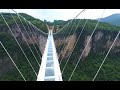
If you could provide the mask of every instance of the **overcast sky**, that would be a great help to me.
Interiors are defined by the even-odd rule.
[[[79,12],[83,10],[84,9],[14,9],[16,12],[21,13],[25,13],[30,15],[41,20],[53,21],[54,20],[66,20],[74,18]],[[84,18],[95,19],[100,18],[101,14],[103,11],[103,9],[85,9],[87,10],[76,18]],[[106,9],[103,15],[103,17],[107,17],[108,16],[116,13],[120,13],[120,9]],[[1,9],[0,12],[14,12],[11,10],[5,9]],[[90,13],[90,17],[89,15]]]

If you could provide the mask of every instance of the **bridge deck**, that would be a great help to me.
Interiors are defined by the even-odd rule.
[[[42,61],[38,75],[37,80],[38,81],[62,81],[62,78],[60,69],[57,56],[56,50],[53,37],[52,32],[52,30],[50,30],[49,33],[45,49],[44,53],[42,57]]]

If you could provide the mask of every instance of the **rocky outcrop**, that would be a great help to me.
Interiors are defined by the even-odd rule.
[[[91,34],[83,33],[85,34],[81,36],[83,37],[79,37],[81,38],[78,43],[81,43],[83,45],[82,49],[81,47],[79,51],[78,49],[79,53],[78,51],[79,56],[80,56],[85,47],[86,47],[85,52],[84,50],[83,56],[84,58],[88,56],[90,52],[91,51],[96,54],[97,53],[104,54],[107,50],[108,52],[108,50],[112,44],[118,32],[115,31],[113,32],[105,30],[96,30],[96,32],[94,33],[92,38],[90,39]],[[63,45],[64,45],[64,46],[61,52],[61,56],[64,57],[68,57],[68,56],[73,48],[76,41],[78,37],[79,36],[73,35],[71,35],[69,36],[64,39],[59,38],[55,40],[55,42],[56,46]],[[120,50],[120,49],[116,49],[116,48],[120,48],[120,35],[119,37],[115,43],[113,48],[111,52],[113,51],[115,52],[119,52]],[[89,41],[89,43],[87,42]],[[88,43],[88,45],[86,44]],[[79,47],[78,45],[77,47]],[[87,45],[87,48],[86,46]]]
[[[70,54],[68,53],[73,51],[72,50],[74,47],[74,45],[76,41],[76,35],[70,35],[70,36],[66,38],[65,46],[61,53],[62,57],[66,57]]]
[[[26,25],[25,28],[26,26],[27,32],[25,30],[21,25],[19,25],[20,29],[15,25],[14,25],[10,26],[10,27],[14,35],[17,39],[21,46],[22,43],[26,44],[26,40],[28,44],[37,44],[41,52],[41,55],[43,53],[47,39],[47,34],[46,36],[44,35],[40,32],[36,30],[33,31],[31,28],[31,31],[27,29]],[[12,62],[8,56],[7,55],[4,57],[0,57],[0,76],[6,74],[8,72],[10,72],[14,70],[15,68],[14,64]],[[1,28],[0,31],[1,32],[3,32],[8,33],[12,35],[12,34],[8,28],[3,28],[3,29],[0,27]],[[17,54],[16,56],[14,52],[14,55],[13,55],[15,59],[13,60],[17,60],[15,61],[19,60]],[[20,31],[21,29],[22,33]]]
[[[31,30],[33,29],[28,30],[30,29],[26,26],[25,25],[26,31],[24,28],[21,24],[17,25],[20,27],[18,28],[15,23],[14,25],[10,26],[11,29],[14,35],[17,39],[18,40],[20,41],[18,42],[22,42],[26,43],[26,40],[28,44],[37,44],[39,46],[41,53],[43,53],[47,39],[47,35],[45,36],[41,34],[42,33],[37,30]],[[7,30],[3,30],[1,29],[0,31],[10,33],[12,36],[12,34],[8,28],[5,29]]]
[[[83,55],[83,57],[87,57],[92,47],[92,40],[90,39],[91,35],[90,37],[89,35],[85,37],[85,39],[84,43],[85,41],[84,46],[86,47],[84,52]],[[88,42],[89,42],[89,43],[88,44]],[[87,45],[88,46],[86,46],[86,45]]]
[[[103,34],[104,36],[103,32],[99,31],[95,34],[95,41],[97,41],[102,38]]]

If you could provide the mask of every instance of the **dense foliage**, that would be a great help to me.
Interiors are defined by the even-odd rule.
[[[21,16],[23,16],[26,20],[30,21],[31,23],[44,32],[46,32],[47,34],[48,30],[47,30],[46,23],[38,19],[35,18],[31,16],[24,13],[19,13],[21,16],[19,16],[20,17],[20,19],[18,18],[17,14],[14,14],[14,13],[2,13],[3,16],[9,25],[11,25],[14,24],[16,22],[14,20],[15,19],[18,24],[21,24],[20,19],[21,19],[22,22],[25,23],[24,19]],[[0,16],[0,25],[5,25],[4,21],[3,21],[3,18]],[[14,16],[12,17],[12,16]],[[14,17],[14,19],[13,18]]]
[[[116,34],[120,29],[120,27],[105,23],[100,22],[97,28],[97,30],[105,31],[104,32],[104,37],[99,41],[95,43],[98,49],[97,48],[97,53],[93,52],[93,47],[89,54],[86,58],[82,58],[79,63],[78,66],[75,71],[71,80],[81,81],[79,80],[90,81],[93,79],[93,78],[104,58],[108,50],[108,48],[102,47],[100,46],[105,46],[105,41],[106,43],[108,39],[105,38],[110,35],[114,38],[111,39],[114,39],[116,35]],[[20,70],[23,74],[25,76],[26,80],[31,81],[29,80],[35,81],[37,77],[35,75],[33,71],[27,61],[25,57],[17,44],[15,40],[11,34],[7,33],[0,32],[0,40],[8,51]],[[110,81],[112,80],[116,81],[120,80],[120,60],[120,53],[119,51],[117,52],[111,52],[106,60],[97,77],[96,80],[102,80],[106,81],[106,80]],[[84,29],[84,31],[75,48],[65,69],[63,73],[63,80],[67,81],[69,78],[71,74],[73,69],[75,66],[84,47],[85,47],[84,44],[85,35],[90,35],[94,29],[97,22],[96,20],[88,20],[88,21]],[[2,71],[2,66],[8,66],[9,68],[12,67],[12,69],[10,69],[7,71],[1,74],[0,75],[0,80],[14,80],[18,81],[19,80],[23,80],[22,78],[8,56],[0,44],[0,59],[1,69]],[[79,34],[82,29],[83,26],[86,21],[86,19],[81,20],[77,19],[78,20],[74,20],[72,24],[71,22],[69,25],[70,26],[65,28],[58,33],[54,35],[55,40],[59,39],[60,37],[62,40],[65,39],[60,36],[65,35],[65,38],[69,36],[67,33],[70,31],[71,36],[75,30],[75,29],[79,21],[79,25],[75,33],[77,36],[77,38]],[[37,64],[37,63],[29,49],[27,45],[21,41],[20,43],[28,58],[32,64],[35,69],[35,70],[38,74],[39,67]],[[19,13],[32,23],[39,28],[45,32],[47,32],[46,26],[43,22],[30,16],[23,13]],[[53,23],[49,22],[47,23],[50,25],[55,25],[59,27],[60,30],[65,24],[71,20],[65,21],[59,20],[55,20]],[[14,24],[14,20],[11,18],[10,14],[3,13],[3,14],[9,25],[13,25]],[[7,28],[2,18],[0,16],[0,26],[3,28]],[[32,44],[30,46],[35,54],[35,55],[39,61],[40,64],[41,62],[41,61],[36,52]],[[64,58],[61,65],[61,71],[62,71],[65,64],[68,58]],[[57,46],[57,51],[59,47],[59,50],[58,52],[59,54],[62,48],[65,44],[64,43]],[[13,15],[19,25],[20,21],[16,15],[17,14],[13,14]],[[116,50],[120,49],[120,47],[115,47],[114,50]],[[35,45],[38,51],[39,49],[37,45],[36,45]],[[20,19],[23,21],[24,25],[25,23],[22,18]],[[8,62],[9,60],[9,63],[5,63]],[[41,55],[40,51],[39,52]]]
[[[119,30],[120,32],[120,27],[112,25],[107,23],[99,22],[99,24],[94,35],[93,34],[92,43],[93,41],[92,45],[95,45],[94,48],[92,48],[90,52],[86,58],[81,58],[79,63],[71,79],[73,81],[92,81],[92,80],[96,73],[105,56],[108,51],[109,48],[106,48],[106,42],[108,42],[109,35],[110,36],[111,36],[110,40],[114,40],[118,32]],[[120,75],[119,71],[120,67],[119,64],[120,66],[120,48],[119,46],[113,49],[112,50],[108,56],[103,66],[98,74],[98,75],[95,80],[110,81],[119,81],[120,79]],[[95,26],[97,22],[96,20],[88,20],[88,21],[84,29],[84,30],[81,35],[80,39],[79,39],[77,44],[74,50],[64,71],[62,75],[63,75],[63,80],[67,81],[69,78],[77,62],[78,61],[81,54],[85,46],[84,44],[86,36],[88,35],[90,36],[95,27]],[[72,24],[69,24],[69,26],[65,28],[58,33],[56,34],[54,34],[54,38],[56,38],[56,40],[60,39],[64,40],[63,39],[68,37],[68,36],[73,34],[75,30],[76,30],[75,34],[76,34],[78,38],[78,36],[80,33],[84,24],[86,21],[86,19],[82,19],[84,20],[74,20]],[[98,31],[102,31],[104,35],[103,36],[100,40],[96,41],[94,40],[95,38],[95,33],[96,35]],[[64,58],[63,59],[61,65],[61,71],[62,71],[65,64],[68,59],[68,57]],[[61,44],[57,46],[58,53],[59,52],[61,51],[64,44]],[[79,25],[77,29],[78,30],[75,29],[79,21],[80,21]],[[64,38],[62,37],[60,37],[64,35]],[[62,58],[58,59],[61,60],[61,59]],[[119,38],[120,40],[120,37]],[[97,50],[94,50],[95,49]]]
[[[0,40],[3,44],[10,55],[22,73],[27,81],[36,81],[37,78],[35,74],[29,64],[27,60],[19,47],[14,38],[14,37],[7,33],[0,33]],[[5,80],[10,81],[8,80],[13,81],[11,80],[16,81],[20,81],[24,79],[22,78],[17,70],[10,59],[5,51],[1,45],[0,46],[0,63],[1,61],[0,66],[1,68],[0,81],[3,80],[3,81]],[[39,67],[35,59],[30,51],[30,50],[26,44],[24,43],[20,43],[21,46],[29,60],[33,66],[36,72],[38,73]],[[38,55],[35,50],[32,44],[30,46],[33,51],[33,52],[37,58],[37,59],[39,62],[40,63],[41,63],[41,59],[38,56]],[[39,52],[41,54],[37,45],[35,44],[34,44],[37,49]]]

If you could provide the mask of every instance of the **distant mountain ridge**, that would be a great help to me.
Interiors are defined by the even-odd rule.
[[[100,22],[101,20],[101,22],[105,22],[115,25],[120,26],[120,14],[118,13],[114,14],[113,14],[107,17],[103,18],[101,18]],[[98,19],[97,18],[97,20],[98,20]]]

